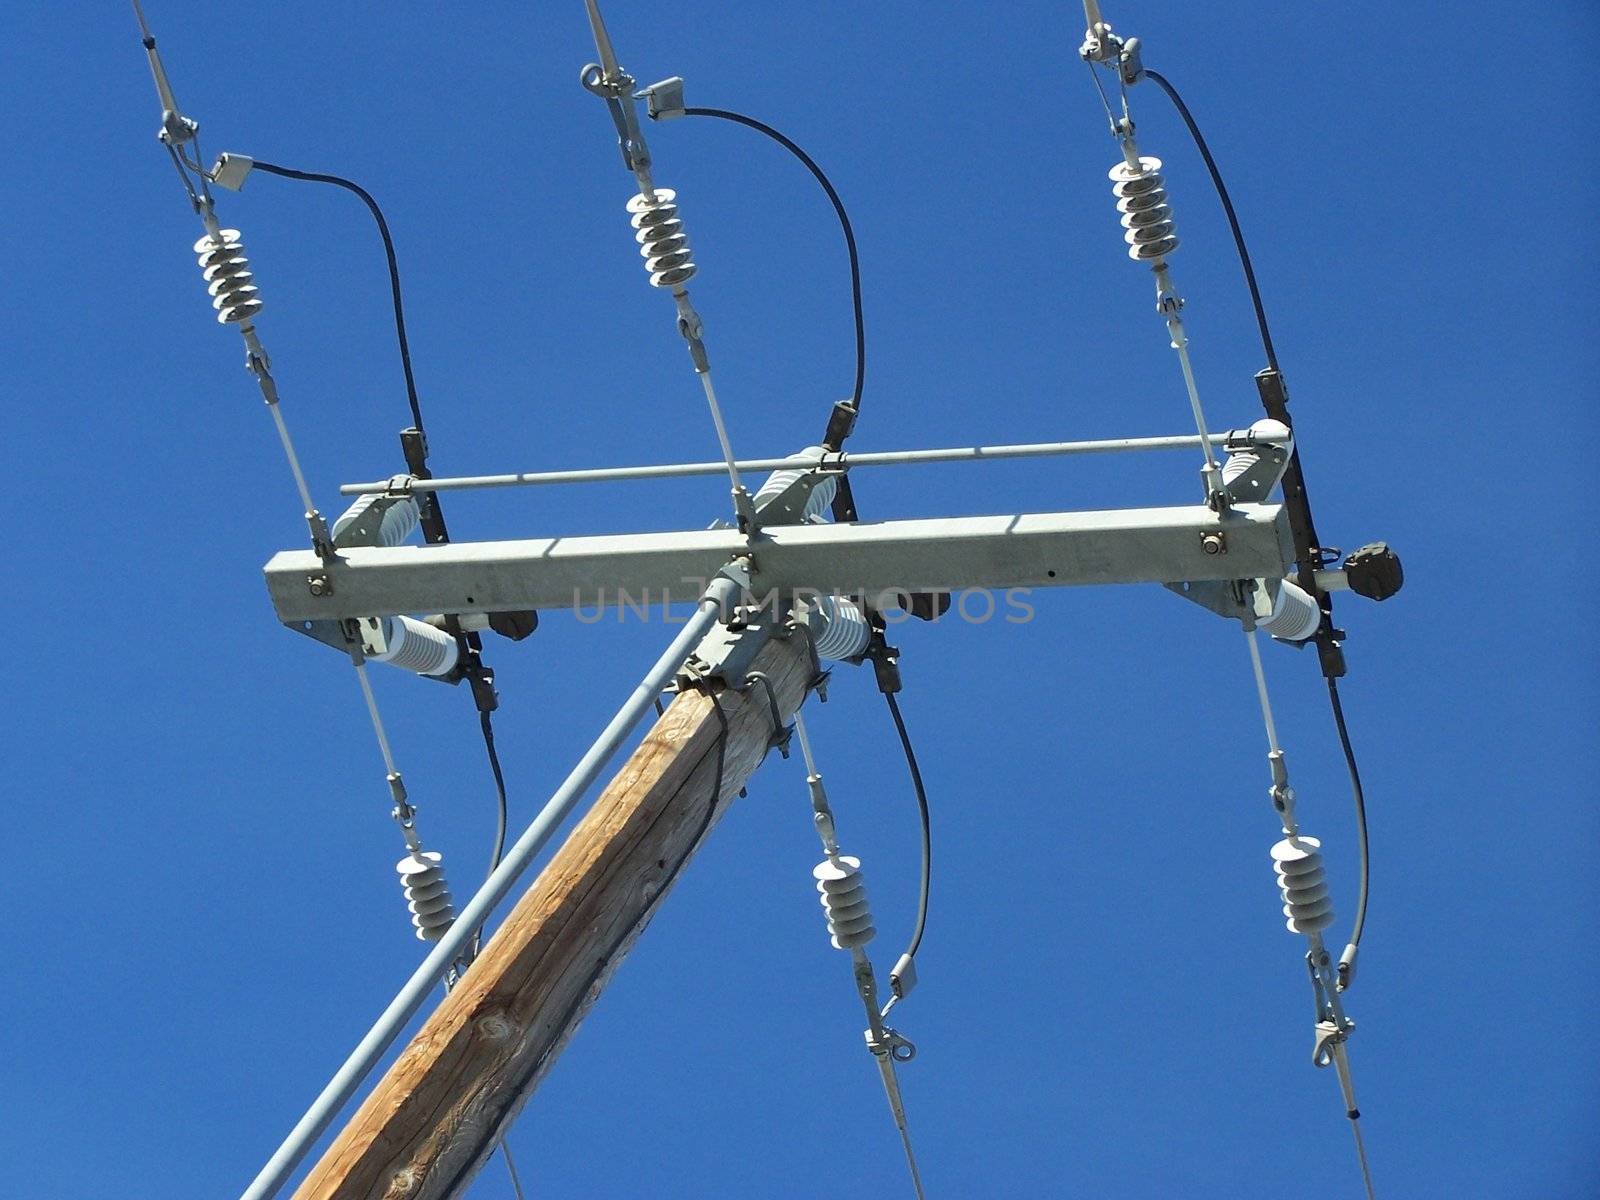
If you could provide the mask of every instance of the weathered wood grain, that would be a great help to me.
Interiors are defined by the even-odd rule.
[[[675,875],[766,755],[773,724],[766,690],[758,684],[745,691],[718,694],[728,725],[720,794],[711,810],[722,726],[706,694],[679,694],[495,933],[472,968],[429,1019],[296,1191],[296,1200],[436,1200],[459,1195],[490,1153],[499,1133],[525,1104],[664,897]],[[754,665],[771,679],[782,719],[787,721],[804,700],[812,663],[803,637],[765,646]]]

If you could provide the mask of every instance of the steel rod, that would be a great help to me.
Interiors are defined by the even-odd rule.
[[[708,586],[698,611],[668,647],[530,825],[392,1001],[244,1193],[242,1200],[267,1200],[276,1195],[414,1015],[419,1011],[437,982],[572,811],[696,645],[720,617],[723,608],[737,593],[737,584],[721,576]]]
[[[840,469],[945,462],[969,462],[1088,454],[1190,449],[1206,444],[1198,434],[1169,436],[855,453],[843,452],[823,456],[823,465]],[[414,481],[408,486],[412,492],[434,492],[488,488],[605,482],[718,475],[728,472],[728,462],[703,462],[475,476],[445,477]],[[791,469],[796,465],[790,458],[737,459],[733,464],[740,472]],[[381,494],[391,489],[391,480],[342,484],[341,495]],[[1227,433],[1207,434],[1211,443],[1225,440]]]

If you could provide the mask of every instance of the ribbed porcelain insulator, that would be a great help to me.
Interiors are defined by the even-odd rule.
[[[454,921],[453,901],[443,872],[441,854],[433,851],[419,851],[408,855],[396,864],[417,937],[426,941],[437,941]]]
[[[1334,922],[1334,912],[1326,880],[1319,840],[1311,837],[1284,838],[1273,846],[1271,853],[1282,899],[1287,928],[1292,932],[1307,934],[1319,932]]]
[[[352,539],[341,544],[392,547],[402,544],[419,523],[420,509],[415,499],[408,496],[391,505],[375,518],[369,512],[381,497],[375,493],[361,496],[333,524],[332,535],[337,543],[348,529],[353,534]]]
[[[823,446],[811,446],[795,454],[788,456],[788,460],[803,465],[795,469],[785,469],[774,472],[762,484],[752,499],[757,512],[769,501],[779,495],[816,465],[826,452]],[[823,520],[838,490],[838,475],[828,475],[819,480],[809,495],[801,519],[808,522]]]
[[[876,934],[858,858],[850,855],[822,861],[813,871],[822,905],[826,914],[833,946],[840,949],[851,949],[868,943]]]
[[[218,239],[209,234],[197,241],[193,246],[220,323],[245,323],[263,308],[248,260],[243,251],[239,230],[222,229]]]
[[[369,654],[369,658],[424,675],[446,675],[457,665],[459,650],[455,639],[445,632],[408,616],[400,615],[383,619],[386,650]]]

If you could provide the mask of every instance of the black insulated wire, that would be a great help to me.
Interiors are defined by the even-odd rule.
[[[892,692],[884,691],[884,695],[903,749],[918,805],[921,828],[921,864],[917,913],[913,931],[905,953],[906,957],[914,957],[920,947],[926,926],[931,875],[931,820],[924,783],[904,720],[895,696]]]
[[[1350,780],[1355,806],[1358,832],[1359,880],[1357,907],[1349,943],[1352,949],[1358,948],[1363,934],[1367,911],[1370,873],[1368,828],[1364,792],[1356,757],[1352,745],[1336,681],[1330,678],[1326,682],[1335,723]],[[1351,967],[1347,959],[1340,963],[1340,986],[1347,986],[1350,981]]]
[[[480,728],[495,787],[497,803],[496,826],[489,864],[485,878],[491,877],[501,862],[507,833],[508,807],[505,781],[495,742],[490,710],[480,710],[479,715]],[[481,925],[474,933],[470,958],[475,959],[479,952],[483,930]]]
[[[858,413],[864,382],[866,362],[864,320],[858,250],[852,226],[843,202],[828,177],[813,159],[795,142],[772,127],[758,120],[732,111],[705,107],[688,107],[683,110],[684,115],[711,117],[740,124],[763,134],[785,147],[808,169],[825,191],[838,217],[846,244],[850,268],[852,300],[854,314],[856,366],[850,406]]]
[[[1235,244],[1254,308],[1264,352],[1271,372],[1279,373],[1279,366],[1255,272],[1236,212],[1217,164],[1197,123],[1175,87],[1159,72],[1145,69],[1142,76],[1153,81],[1169,98],[1185,124],[1207,168],[1224,210]],[[1356,815],[1358,847],[1358,902],[1349,945],[1352,950],[1359,948],[1367,913],[1370,881],[1369,858],[1369,837],[1364,792],[1335,677],[1325,672],[1325,679],[1336,729],[1349,776]],[[1309,504],[1305,501],[1303,480],[1298,480],[1298,453],[1296,449],[1294,463],[1297,488],[1309,530]],[[1341,987],[1347,985],[1352,977],[1348,952],[1340,970]],[[1286,475],[1286,491],[1290,482]]]
[[[394,245],[386,219],[374,198],[364,188],[352,181],[335,175],[305,172],[258,160],[253,160],[253,169],[292,179],[329,184],[346,189],[360,198],[374,217],[384,245],[390,281],[397,337],[409,404],[415,426],[419,431],[424,428],[418,395],[413,373],[405,322],[399,273]]]
[[[1208,145],[1190,111],[1173,85],[1158,72],[1146,69],[1143,74],[1164,91],[1185,123],[1207,168],[1226,215],[1249,290],[1267,363],[1275,371],[1279,369],[1278,362],[1254,269],[1230,195]]]

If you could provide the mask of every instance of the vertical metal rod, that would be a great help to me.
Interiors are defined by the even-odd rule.
[[[701,638],[709,631],[738,590],[734,580],[721,576],[710,584],[698,610],[654,665],[520,838],[391,1002],[243,1194],[241,1200],[268,1200],[275,1196],[427,998],[432,989],[582,798]]]
[[[1178,355],[1189,399],[1204,453],[1207,471],[1214,472],[1218,467],[1198,392],[1188,348],[1186,335],[1181,320],[1174,316],[1171,323],[1174,331],[1173,344]]]
[[[732,490],[736,496],[745,490],[740,475],[714,388],[709,369],[698,373],[701,380],[720,445],[723,452]]]
[[[386,770],[390,776],[395,776],[397,772],[391,748],[379,711],[376,700],[364,662],[356,662],[354,668],[369,713]]]
[[[1246,630],[1246,637],[1252,664],[1258,696],[1269,744],[1269,750],[1276,753],[1281,753],[1281,748],[1279,744],[1255,629]]]
[[[304,474],[278,404],[272,402],[268,407],[284,450],[306,515],[310,515],[316,511]]]
[[[814,776],[818,774],[810,741],[802,714],[797,711],[794,715],[794,725],[799,741],[802,752],[803,760],[808,776]]]

